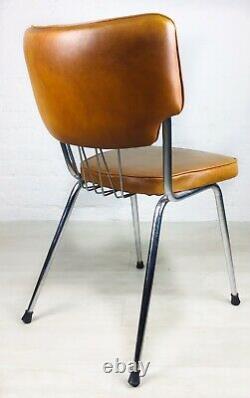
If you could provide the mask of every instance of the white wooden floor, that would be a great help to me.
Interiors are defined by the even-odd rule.
[[[131,224],[125,223],[69,223],[52,268],[36,307],[32,324],[24,325],[20,319],[27,305],[55,228],[55,223],[33,222],[0,224],[0,398],[84,398],[168,397],[175,398],[248,398],[250,393],[250,224],[234,223],[230,225],[232,243],[238,280],[238,288],[242,302],[239,307],[231,307],[224,257],[217,223],[177,224],[167,223],[163,226],[156,275],[142,360],[151,362],[148,373],[138,388],[134,389],[127,384],[127,374],[104,374],[103,363],[117,359],[128,362],[133,359],[133,354],[144,271],[134,268],[135,257]],[[149,224],[142,224],[144,257],[146,257],[149,229]]]

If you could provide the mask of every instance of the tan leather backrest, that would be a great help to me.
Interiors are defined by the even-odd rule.
[[[121,148],[151,145],[157,139],[160,124],[163,120],[180,112],[183,106],[183,93],[175,27],[171,19],[160,14],[145,14],[90,23],[68,26],[31,27],[26,31],[24,39],[24,52],[35,97],[42,119],[52,135],[62,142],[82,146],[108,148]]]

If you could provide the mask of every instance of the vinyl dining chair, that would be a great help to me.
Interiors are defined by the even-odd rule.
[[[172,132],[171,117],[180,113],[183,107],[184,96],[175,25],[171,18],[158,14],[145,14],[69,26],[30,27],[25,33],[24,44],[25,57],[36,101],[42,118],[49,132],[59,141],[68,168],[76,182],[70,194],[28,307],[22,318],[24,323],[30,323],[43,280],[48,272],[53,254],[65,225],[81,189],[97,194],[131,200],[137,256],[137,269],[143,267],[137,198],[137,194],[154,195],[159,197],[154,211],[136,343],[134,361],[138,364],[141,354],[156,262],[163,212],[168,202],[177,202],[211,189],[215,195],[222,238],[224,245],[231,292],[231,303],[236,306],[240,304],[235,278],[229,235],[221,190],[217,183],[235,177],[237,173],[237,160],[233,157],[196,150],[172,147]],[[133,387],[140,384],[140,373],[138,368],[129,375],[129,382]],[[163,138],[163,146],[152,146],[158,138],[160,130]]]

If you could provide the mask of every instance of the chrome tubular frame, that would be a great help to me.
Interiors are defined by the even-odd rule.
[[[138,364],[141,355],[144,336],[151,295],[161,228],[162,218],[165,208],[168,202],[177,202],[212,188],[216,201],[218,215],[227,264],[231,293],[231,302],[234,306],[240,304],[239,296],[237,290],[229,236],[222,194],[218,184],[209,185],[188,191],[175,193],[172,186],[172,136],[171,119],[164,121],[162,126],[163,138],[163,168],[165,193],[159,200],[155,208],[152,226],[142,298],[134,360]],[[28,307],[21,319],[26,323],[31,323],[34,306],[37,300],[42,284],[50,268],[52,257],[81,188],[106,196],[113,194],[117,198],[131,198],[131,205],[133,221],[137,259],[137,268],[143,268],[140,231],[138,205],[136,194],[130,193],[125,193],[123,188],[122,159],[122,151],[117,148],[117,160],[120,186],[119,190],[115,189],[113,183],[111,174],[106,160],[104,151],[100,148],[96,148],[95,152],[97,165],[98,183],[94,181],[91,168],[89,166],[89,160],[83,147],[78,147],[78,151],[80,159],[80,169],[78,169],[74,154],[70,145],[61,143],[63,154],[69,171],[77,181],[71,192],[54,237]],[[128,381],[133,386],[138,386],[140,382],[139,368],[137,371],[131,373]],[[106,188],[103,184],[102,177],[104,171],[109,181],[110,188]]]
[[[152,288],[156,262],[162,218],[165,207],[168,202],[177,202],[209,189],[212,189],[215,195],[219,220],[220,224],[222,238],[224,245],[225,253],[228,269],[231,292],[231,301],[232,305],[240,305],[239,295],[237,291],[232,256],[229,236],[223,200],[222,192],[217,184],[210,185],[188,191],[177,193],[173,192],[172,185],[172,138],[171,119],[165,120],[162,127],[163,137],[163,163],[164,181],[165,193],[158,202],[156,206],[152,226],[151,235],[147,263],[144,285],[142,296],[140,313],[134,357],[134,361],[138,364],[141,355],[146,324],[147,316],[149,308],[151,292]],[[137,371],[131,373],[128,380],[129,384],[135,387],[140,384],[140,372],[137,367]]]
[[[178,201],[197,194],[209,189],[213,190],[215,196],[218,216],[224,248],[228,271],[231,291],[231,302],[234,306],[239,304],[238,292],[237,292],[234,268],[231,249],[230,240],[227,223],[222,193],[220,188],[217,184],[209,185],[199,188],[183,192],[178,193],[174,193],[172,187],[172,132],[171,119],[167,119],[163,124],[163,160],[164,174],[165,194],[169,201]]]

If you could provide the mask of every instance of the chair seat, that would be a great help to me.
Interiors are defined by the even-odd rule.
[[[184,191],[215,183],[235,177],[238,171],[236,158],[202,151],[182,148],[173,148],[173,191],[176,192]],[[138,193],[150,195],[160,195],[164,194],[162,155],[162,147],[152,146],[121,150],[121,156],[123,183],[123,190],[130,193]],[[117,154],[116,150],[105,151],[105,159],[112,177],[113,187],[118,190],[120,189],[120,181]],[[89,172],[85,162],[82,163],[82,175],[84,180],[84,175],[87,180],[93,182],[100,184],[100,177],[98,171],[98,166],[97,157],[94,156],[88,159]],[[105,165],[100,155],[99,156],[102,183],[104,187],[112,188],[106,169]]]

